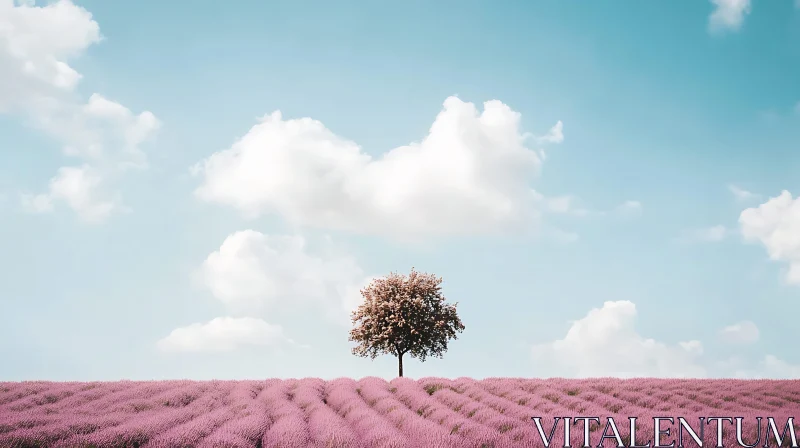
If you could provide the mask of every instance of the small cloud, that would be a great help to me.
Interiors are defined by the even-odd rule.
[[[543,376],[576,377],[635,377],[639,376],[658,377],[704,377],[707,373],[698,358],[703,352],[701,341],[691,340],[673,345],[651,339],[636,331],[637,311],[634,302],[624,301],[606,301],[602,307],[590,310],[583,318],[573,322],[563,338],[546,343],[534,345],[532,353]]]
[[[619,205],[615,209],[617,213],[627,216],[637,216],[641,214],[643,206],[639,201],[632,200],[628,200]]]
[[[54,208],[53,206],[52,199],[48,194],[38,194],[36,195],[28,193],[24,193],[19,197],[23,208],[26,212],[39,214],[52,212]]]
[[[800,365],[795,365],[788,362],[773,355],[768,354],[759,362],[755,368],[751,367],[753,363],[739,363],[744,365],[734,372],[734,377],[745,379],[791,379],[800,377]],[[735,364],[736,360],[730,364]]]
[[[695,230],[689,233],[684,239],[684,241],[693,242],[700,242],[713,243],[722,241],[732,233],[724,225],[715,225],[707,228]]]
[[[746,201],[758,199],[761,197],[760,195],[746,190],[730,183],[728,186],[729,191],[734,195],[737,200],[742,201]]]
[[[757,341],[760,337],[760,333],[757,326],[752,321],[742,321],[726,327],[720,330],[720,337],[727,342],[737,344],[751,344]]]
[[[571,244],[577,242],[580,238],[578,234],[573,232],[566,231],[558,229],[552,229],[551,234],[552,237],[555,242],[565,244]]]
[[[552,213],[565,214],[582,217],[587,216],[590,212],[586,209],[576,205],[577,199],[572,196],[558,196],[560,197],[546,198],[542,197],[543,202],[544,200],[546,210]]]
[[[686,352],[694,356],[702,355],[704,351],[703,346],[701,342],[696,340],[690,340],[692,341],[679,342],[679,344]]]
[[[185,327],[176,328],[166,337],[157,342],[157,348],[165,352],[230,352],[248,346],[274,346],[284,343],[297,344],[285,336],[281,326],[270,324],[260,319],[249,317],[234,318],[230,317],[218,317],[206,323],[195,323]]]
[[[612,215],[616,215],[626,217],[635,217],[641,215],[643,208],[641,202],[633,200],[626,201],[616,206],[609,210],[593,210],[579,205],[580,199],[573,196],[546,197],[540,194],[535,192],[535,200],[541,204],[543,210],[550,213],[580,217],[603,217]]]
[[[565,213],[569,211],[571,203],[574,199],[566,195],[561,197],[551,198],[547,200],[548,210],[558,213]]]
[[[114,213],[126,213],[131,210],[122,203],[118,195],[105,193],[102,188],[105,180],[100,172],[87,164],[76,167],[61,167],[55,177],[51,179],[47,193],[35,194],[23,193],[20,197],[21,204],[26,211],[34,213],[46,213],[54,211],[54,202],[59,200],[64,202],[78,214],[82,220],[88,223],[99,223],[105,220]]]
[[[749,208],[741,212],[739,219],[740,228],[745,241],[761,243],[766,249],[770,259],[787,263],[786,281],[791,284],[800,284],[800,196],[796,200],[789,191],[784,191],[779,195],[770,199],[758,206]]]
[[[681,236],[674,239],[674,242],[691,244],[692,243],[720,243],[736,233],[737,232],[722,225],[716,225],[710,227],[691,230],[686,232]]]
[[[563,123],[559,120],[548,132],[546,135],[536,138],[537,142],[542,143],[562,143],[564,139],[563,128]]]
[[[708,26],[711,33],[721,33],[725,31],[736,31],[740,29],[744,21],[745,16],[751,12],[751,0],[710,0],[715,7],[709,18]]]

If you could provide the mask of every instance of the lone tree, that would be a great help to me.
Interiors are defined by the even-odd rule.
[[[393,272],[385,278],[377,279],[360,292],[365,300],[352,314],[352,320],[354,327],[350,332],[350,340],[360,344],[352,350],[355,355],[374,359],[380,354],[393,354],[399,359],[399,376],[403,377],[403,356],[407,354],[423,362],[429,356],[441,358],[447,347],[448,339],[457,339],[457,332],[462,332],[465,328],[456,312],[456,304],[446,304],[441,291],[442,279],[430,274],[416,272],[413,268],[408,276],[398,274]]]

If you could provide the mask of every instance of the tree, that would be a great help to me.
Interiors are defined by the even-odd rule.
[[[447,304],[441,290],[442,279],[430,274],[416,272],[413,267],[408,277],[394,272],[384,278],[376,279],[360,292],[365,300],[351,315],[354,327],[350,332],[350,341],[359,343],[352,351],[356,356],[375,358],[381,354],[393,354],[398,358],[399,368],[399,377],[403,377],[403,356],[407,354],[424,362],[427,357],[431,356],[440,358],[447,349],[449,339],[457,339],[457,334],[465,329],[456,312],[456,304]]]

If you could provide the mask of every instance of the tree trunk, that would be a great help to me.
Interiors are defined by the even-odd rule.
[[[399,377],[403,377],[403,353],[399,353],[398,357],[399,363]]]

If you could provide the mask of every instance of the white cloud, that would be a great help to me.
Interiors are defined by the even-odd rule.
[[[36,195],[28,194],[23,194],[20,196],[21,204],[25,210],[31,213],[45,213],[52,212],[54,208],[50,194],[40,194]]]
[[[176,329],[156,344],[162,351],[230,351],[245,346],[260,346],[288,344],[308,348],[286,337],[281,326],[269,324],[255,315],[267,310],[285,309],[300,305],[309,305],[313,310],[320,311],[334,323],[345,325],[350,323],[350,314],[363,300],[359,291],[374,279],[365,276],[352,258],[339,255],[330,250],[315,254],[310,253],[305,239],[298,236],[266,235],[249,229],[229,235],[218,250],[210,254],[197,272],[198,278],[216,298],[238,313],[246,313],[247,317],[218,317],[206,323],[197,323]]]
[[[789,267],[786,277],[787,282],[794,284],[800,284],[800,198],[794,199],[789,191],[783,191],[779,196],[772,198],[755,208],[749,208],[741,212],[739,219],[740,228],[745,240],[759,242],[764,245],[771,259],[787,262]]]
[[[551,238],[554,242],[565,244],[570,244],[575,243],[581,238],[577,233],[565,231],[555,228],[549,228],[545,233],[547,237]]]
[[[583,318],[573,322],[565,337],[551,342],[534,345],[532,350],[537,376],[578,377],[684,377],[789,378],[800,378],[800,365],[795,365],[769,353],[756,362],[737,356],[715,361],[707,357],[702,343],[697,340],[684,341],[671,345],[646,338],[638,333],[635,328],[637,313],[635,304],[628,301],[607,301],[602,308],[593,309]],[[751,321],[744,321],[720,329],[719,334],[725,341],[737,344],[752,344],[759,339],[759,329]]]
[[[532,350],[538,371],[554,376],[573,377],[602,377],[606,376],[625,377],[645,376],[650,377],[706,377],[706,371],[696,358],[703,353],[700,341],[688,341],[672,346],[642,336],[634,329],[637,312],[634,303],[627,301],[607,301],[600,309],[593,309],[583,318],[573,322],[565,337],[549,343],[535,345]]]
[[[197,323],[175,329],[167,336],[157,342],[157,348],[166,352],[223,352],[236,350],[247,346],[254,347],[274,346],[282,344],[296,344],[292,340],[286,337],[281,326],[270,324],[260,319],[249,317],[236,318],[232,317],[218,317],[206,323]]]
[[[535,141],[540,144],[555,144],[562,143],[564,139],[563,128],[563,123],[559,120],[544,136],[536,137]],[[546,160],[547,156],[544,148],[539,148],[538,151],[540,157],[542,161]]]
[[[709,31],[716,33],[728,30],[736,31],[740,29],[746,15],[751,12],[751,0],[710,0],[715,7],[709,18]]]
[[[720,332],[720,336],[727,342],[738,344],[751,344],[757,341],[760,335],[758,328],[752,321],[742,321],[724,328]]]
[[[642,204],[638,201],[632,200],[627,200],[615,208],[616,212],[625,216],[637,216],[641,214],[643,208]]]
[[[760,195],[746,190],[732,184],[728,185],[729,191],[733,194],[736,199],[740,201],[748,201],[758,199],[760,198]]]
[[[560,197],[550,198],[546,200],[548,207],[551,211],[558,213],[566,213],[570,211],[573,205],[574,198],[567,196]]]
[[[579,205],[580,201],[578,198],[569,195],[552,197],[547,198],[542,195],[538,194],[536,198],[541,207],[541,211],[555,214],[568,215],[578,217],[603,217],[611,215],[629,218],[641,216],[643,208],[642,204],[638,201],[632,200],[625,201],[609,210],[592,210]]]
[[[704,354],[704,349],[702,343],[696,340],[689,341],[679,342],[678,344],[682,349],[691,354],[697,356]]]
[[[800,365],[793,365],[773,355],[766,355],[764,359],[760,362],[759,366],[766,377],[775,378],[796,378],[800,377]]]
[[[564,140],[563,127],[563,123],[559,120],[548,132],[545,136],[537,137],[537,141],[541,143],[562,143]]]
[[[272,325],[255,316],[267,310],[290,309],[301,304],[321,313],[335,324],[350,325],[350,313],[363,301],[359,290],[372,281],[373,277],[367,277],[352,258],[336,254],[331,250],[310,254],[305,239],[299,236],[267,235],[251,230],[244,230],[228,236],[217,251],[210,254],[197,272],[197,278],[215,297],[237,313],[244,313],[248,317],[221,317],[204,324],[198,323],[176,329],[167,337],[158,342],[158,347],[165,351],[229,351],[247,345],[274,345],[288,343],[304,347],[287,338],[280,326]]]
[[[232,206],[250,218],[271,212],[281,215],[292,224],[410,238],[451,234],[475,234],[512,229],[529,228],[537,223],[540,216],[540,195],[530,188],[529,181],[540,172],[542,157],[525,145],[531,136],[520,131],[520,115],[499,101],[487,101],[481,113],[474,104],[450,96],[423,141],[392,149],[378,159],[374,159],[355,143],[334,134],[320,122],[309,118],[284,120],[279,111],[267,116],[229,149],[218,152],[193,167],[192,171],[203,179],[195,194],[203,200]],[[561,125],[557,124],[542,140],[550,142],[562,141]]]
[[[105,220],[111,213],[128,211],[117,195],[106,195],[101,187],[103,183],[102,175],[88,164],[78,167],[63,167],[58,170],[58,174],[50,181],[48,193],[34,195],[26,194],[21,195],[22,203],[26,210],[37,213],[46,213],[54,210],[53,201],[62,200],[70,207],[86,222],[95,223]]]
[[[53,101],[38,102],[36,119],[39,126],[64,142],[63,152],[67,155],[97,162],[112,163],[122,168],[133,167],[146,167],[147,159],[140,146],[154,135],[161,125],[158,119],[148,110],[135,116],[131,110],[98,94],[92,94],[86,104],[76,104]]]
[[[715,242],[721,241],[729,234],[728,229],[724,226],[720,225],[716,225],[706,229],[702,229],[698,234],[698,237],[704,241]]]
[[[79,55],[91,45],[101,40],[99,27],[89,12],[68,1],[63,0],[41,7],[23,4],[15,5],[14,0],[0,0],[0,111],[28,107],[31,99],[56,95],[71,91],[82,77],[68,64],[69,60]]]
[[[349,312],[360,303],[360,290],[367,278],[353,258],[332,253],[310,254],[305,239],[298,236],[279,236],[267,235],[251,230],[245,230],[229,235],[218,250],[208,256],[199,271],[200,279],[216,298],[236,311],[253,312],[273,307],[287,307],[302,303],[323,306],[329,315],[341,321],[349,316]]]
[[[794,365],[774,355],[768,354],[761,359],[758,363],[749,363],[740,358],[736,357],[729,360],[725,365],[729,368],[737,368],[734,372],[733,376],[737,378],[750,379],[795,379],[800,377],[800,365]]]
[[[717,225],[706,228],[693,230],[689,232],[683,237],[678,239],[679,241],[692,243],[696,242],[705,243],[712,243],[721,242],[732,234],[732,231],[721,225]]]
[[[121,210],[125,207],[109,207],[109,202],[87,203],[88,185],[93,189],[108,188],[109,182],[98,182],[98,178],[112,178],[127,167],[146,167],[146,158],[139,146],[152,137],[160,125],[158,119],[148,110],[135,116],[128,108],[95,93],[85,102],[78,99],[75,89],[82,76],[69,65],[71,60],[77,58],[90,46],[101,41],[99,26],[89,12],[67,0],[62,0],[36,7],[32,2],[15,2],[11,0],[0,0],[0,112],[22,114],[34,126],[59,140],[66,155],[82,159],[92,167],[64,167],[50,182],[50,192],[38,195],[23,193],[22,204],[29,210],[48,211],[53,209],[53,201],[60,199],[85,218],[90,215],[92,221],[99,221],[110,215],[109,210]],[[62,194],[58,190],[59,186],[74,181],[79,176],[84,176],[82,191]],[[104,192],[95,192],[94,196],[104,196]]]
[[[578,205],[577,206],[578,199],[572,196],[563,196],[548,198],[540,195],[539,199],[544,206],[543,210],[549,212],[557,214],[564,214],[582,217],[590,214],[590,211]]]

